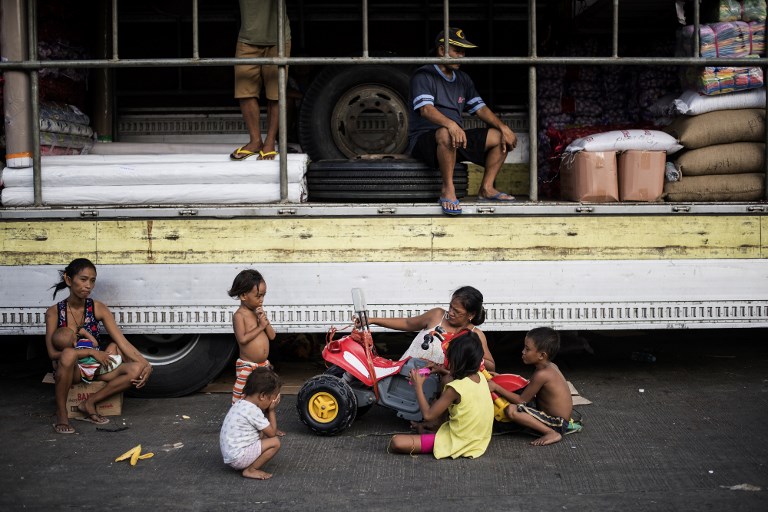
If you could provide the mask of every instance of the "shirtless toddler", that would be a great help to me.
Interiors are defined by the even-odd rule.
[[[257,270],[247,269],[240,272],[236,277],[228,294],[232,297],[240,298],[240,305],[233,317],[233,330],[239,346],[239,356],[236,363],[236,381],[233,389],[232,404],[236,403],[244,397],[243,389],[248,378],[255,367],[271,367],[268,357],[269,353],[269,342],[275,338],[276,334],[267,317],[262,307],[267,290],[267,286],[262,276]]]

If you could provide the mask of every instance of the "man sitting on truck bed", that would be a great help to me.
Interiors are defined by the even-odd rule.
[[[453,182],[453,172],[457,158],[484,166],[485,171],[478,193],[478,201],[513,202],[513,197],[494,188],[494,181],[509,151],[515,148],[517,141],[516,135],[486,105],[477,91],[469,75],[459,70],[460,65],[457,61],[449,64],[428,64],[417,69],[411,79],[411,97],[413,108],[410,115],[409,130],[409,152],[416,158],[423,160],[432,167],[439,167],[442,175],[442,189],[439,202],[445,214],[457,215],[462,213]],[[463,58],[466,48],[477,48],[466,39],[461,29],[451,28],[449,32],[448,57],[455,59]],[[477,116],[490,127],[464,130],[461,115],[464,110]],[[442,30],[435,39],[436,49],[438,57],[445,57],[444,35]]]

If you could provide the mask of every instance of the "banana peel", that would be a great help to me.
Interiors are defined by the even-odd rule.
[[[154,453],[150,452],[141,455],[141,444],[139,444],[124,453],[116,458],[114,462],[118,462],[129,459],[130,465],[135,466],[139,460],[143,460],[148,459],[154,456]]]

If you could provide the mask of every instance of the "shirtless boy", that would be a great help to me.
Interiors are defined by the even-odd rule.
[[[553,360],[560,348],[560,337],[556,331],[547,327],[538,327],[527,333],[521,358],[525,364],[534,365],[535,369],[529,383],[520,394],[508,391],[489,380],[490,390],[507,399],[512,405],[508,406],[505,413],[512,421],[542,435],[530,444],[538,446],[549,445],[560,441],[568,428],[573,408],[571,393],[566,380]]]
[[[232,297],[240,298],[240,306],[233,315],[233,330],[239,346],[239,356],[236,363],[236,380],[233,390],[232,404],[244,398],[243,389],[248,378],[255,367],[271,367],[268,357],[269,353],[269,342],[275,338],[276,334],[262,307],[267,290],[267,286],[262,276],[257,270],[247,269],[240,272],[236,277],[228,294]]]

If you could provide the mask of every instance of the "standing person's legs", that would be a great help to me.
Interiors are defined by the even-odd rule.
[[[258,101],[262,84],[262,66],[256,65],[235,65],[235,98],[239,100],[241,110],[249,135],[249,142],[234,151],[229,157],[234,160],[242,160],[254,155],[258,155],[263,146],[261,137],[260,124],[260,107]],[[268,47],[253,46],[238,41],[236,51],[236,58],[256,58],[265,56]]]
[[[262,73],[264,84],[265,94],[267,101],[267,133],[262,147],[260,153],[260,159],[267,160],[272,160],[277,156],[276,147],[279,124],[279,70],[278,66],[262,66]],[[267,47],[265,56],[270,57],[278,57],[278,46]],[[290,41],[285,44],[285,56],[290,56]]]

